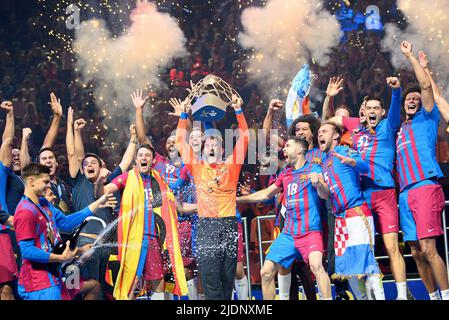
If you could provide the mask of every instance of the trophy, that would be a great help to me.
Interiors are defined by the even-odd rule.
[[[234,94],[241,98],[239,94],[227,83],[219,77],[212,74],[209,74],[194,85],[186,99],[190,101],[193,119],[204,122],[211,122],[221,120],[225,115],[227,106],[231,104],[232,100],[232,95]]]

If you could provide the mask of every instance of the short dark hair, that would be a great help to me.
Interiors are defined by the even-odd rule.
[[[40,156],[43,152],[47,151],[51,151],[55,157],[56,157],[56,156],[52,148],[50,147],[43,147],[45,148],[41,148],[38,153],[37,160],[38,161],[40,161]]]
[[[153,158],[155,155],[155,151],[153,147],[149,144],[143,144],[139,145],[139,146],[137,150],[138,151],[142,148],[146,148],[150,150],[152,152]]]
[[[335,114],[337,111],[337,110],[342,109],[346,110],[349,114],[350,118],[351,117],[353,113],[351,109],[346,105],[344,104],[339,105],[336,109],[335,107],[334,116]]]
[[[306,154],[309,148],[309,144],[305,138],[301,136],[290,136],[289,135],[288,140],[292,140],[299,144],[303,147],[303,154]]]
[[[38,176],[42,174],[50,174],[50,168],[41,164],[32,162],[23,168],[21,176],[24,180],[32,176]]]
[[[86,153],[82,161],[82,165],[83,165],[85,160],[89,157],[93,157],[97,159],[99,162],[101,168],[102,166],[102,160],[99,156],[94,153]]]
[[[412,83],[408,85],[402,95],[401,104],[402,107],[404,107],[406,97],[409,93],[418,92],[416,93],[421,93],[421,87],[416,83]]]
[[[326,122],[322,122],[320,126],[321,127],[325,125],[331,125],[334,129],[339,135],[339,140],[341,139],[342,135],[342,131],[341,129],[335,122],[331,121],[324,121]]]
[[[296,134],[296,125],[299,121],[300,122],[308,123],[313,135],[313,142],[315,146],[318,144],[318,130],[320,126],[320,120],[311,114],[307,114],[309,115],[304,115],[299,117],[294,120],[288,129],[287,134],[288,132],[288,136],[295,136]]]
[[[384,108],[384,106],[383,99],[378,96],[372,95],[368,95],[364,97],[364,100],[365,102],[373,100],[375,101],[379,101],[381,105],[382,108]]]

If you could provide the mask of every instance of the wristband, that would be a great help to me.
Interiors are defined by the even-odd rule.
[[[188,119],[188,114],[184,112],[182,112],[180,118],[183,119]]]

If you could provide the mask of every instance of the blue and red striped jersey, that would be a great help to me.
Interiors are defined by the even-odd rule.
[[[145,202],[147,206],[147,215],[145,218],[145,232],[152,238],[157,237],[158,233],[153,212],[153,208],[157,208],[162,206],[162,200],[160,192],[160,188],[155,179],[151,174],[147,175],[140,173],[143,182],[144,190]],[[120,190],[125,188],[128,176],[128,172],[125,172],[111,181]]]
[[[394,175],[396,146],[396,136],[400,126],[401,88],[393,89],[388,116],[379,123],[374,130],[370,130],[359,124],[359,129],[352,131],[353,144],[353,148],[359,152],[361,156],[369,165],[369,173],[362,176],[362,185],[365,178],[369,178],[377,185],[383,187],[395,187]],[[344,117],[343,124],[345,125],[346,122]]]
[[[306,153],[305,157],[306,161],[312,164],[322,164],[324,154],[323,153],[320,148],[313,148]]]
[[[302,168],[295,170],[287,166],[281,173],[275,183],[277,187],[282,188],[285,196],[286,217],[282,232],[292,235],[301,235],[310,231],[318,231],[322,228],[320,214],[321,208],[324,204],[323,200],[319,198],[317,190],[312,185],[310,178],[310,172],[322,173],[322,167],[318,165],[306,162]]]
[[[433,109],[430,113],[426,111],[424,107],[419,110],[411,120],[407,120],[402,124],[397,136],[396,144],[397,158],[397,168],[399,176],[399,183],[401,192],[406,187],[412,184],[426,179],[435,178],[439,178],[443,176],[442,172],[436,159],[436,150],[438,127],[440,116],[438,108],[435,104]]]
[[[327,154],[323,164],[323,172],[325,180],[330,189],[330,197],[332,205],[332,212],[336,214],[351,208],[361,205],[365,201],[363,195],[360,184],[360,175],[368,172],[369,168],[367,163],[363,160],[358,152],[346,146],[337,146]],[[357,164],[356,167],[344,164],[334,155],[334,152],[338,153],[346,157],[350,157],[356,160]]]

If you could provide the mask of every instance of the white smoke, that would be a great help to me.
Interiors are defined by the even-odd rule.
[[[140,3],[131,13],[131,25],[123,34],[116,37],[111,34],[103,20],[95,19],[83,22],[75,34],[74,47],[77,59],[77,69],[83,82],[95,81],[96,85],[95,95],[97,108],[104,110],[104,114],[110,116],[114,127],[125,126],[134,118],[134,110],[130,96],[134,89],[157,88],[163,86],[158,76],[161,68],[168,66],[174,58],[181,57],[187,53],[184,46],[186,40],[175,19],[164,13],[158,12],[156,6],[151,3]]]
[[[413,52],[417,56],[419,50],[423,50],[428,57],[431,69],[434,73],[435,80],[439,80],[437,84],[442,85],[446,88],[449,81],[449,73],[446,72],[449,68],[449,22],[448,18],[449,6],[449,1],[445,0],[422,1],[418,0],[397,0],[397,6],[404,15],[407,21],[407,27],[402,31],[396,24],[390,23],[385,26],[385,36],[382,42],[382,49],[391,53],[391,61],[395,68],[405,68],[412,71],[410,64],[400,51],[400,43],[405,40],[411,42],[413,46]],[[449,89],[445,91],[449,94]]]
[[[321,66],[326,65],[329,61],[328,55],[333,47],[338,45],[341,33],[339,24],[335,17],[323,8],[321,1],[307,0],[269,0],[264,7],[251,7],[244,10],[241,19],[244,30],[239,36],[239,41],[244,49],[254,49],[247,62],[246,69],[250,79],[254,80],[263,93],[267,97],[275,95],[282,99],[286,96],[289,84],[304,63],[312,59]]]

